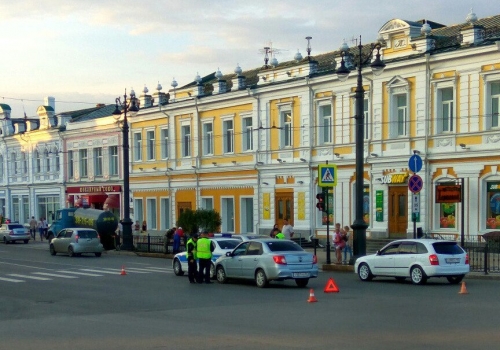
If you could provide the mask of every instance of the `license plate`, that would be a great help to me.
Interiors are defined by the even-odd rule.
[[[304,272],[300,273],[293,273],[293,277],[296,278],[306,278],[310,277],[310,273],[307,273]]]
[[[460,262],[460,258],[447,258],[445,259],[446,263],[451,264],[456,264]]]

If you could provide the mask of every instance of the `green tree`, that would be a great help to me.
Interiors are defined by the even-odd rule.
[[[216,232],[221,224],[221,219],[220,215],[217,211],[213,210],[202,209],[198,209],[195,211],[188,209],[183,211],[179,217],[177,222],[177,226],[183,228],[185,232],[192,234],[194,233],[198,233],[199,231]]]

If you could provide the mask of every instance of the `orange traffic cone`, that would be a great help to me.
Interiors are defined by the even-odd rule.
[[[120,275],[127,275],[127,274],[123,265],[122,266],[122,267]]]
[[[468,294],[468,292],[466,288],[466,283],[464,282],[462,282],[461,287],[459,294]]]
[[[310,303],[312,302],[316,302],[318,301],[315,296],[314,294],[314,290],[312,289],[310,289],[310,293],[309,298],[307,301]]]

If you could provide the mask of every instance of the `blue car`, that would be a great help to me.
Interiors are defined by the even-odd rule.
[[[214,247],[214,250],[212,254],[212,262],[210,270],[210,278],[215,280],[215,262],[220,256],[224,255],[228,252],[232,251],[242,240],[232,238],[220,237],[216,238],[211,238],[211,243]],[[182,252],[175,255],[173,259],[172,264],[173,269],[176,276],[183,276],[185,272],[187,273],[188,269],[187,252]]]

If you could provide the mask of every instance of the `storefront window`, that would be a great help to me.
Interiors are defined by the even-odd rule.
[[[12,214],[11,218],[10,218],[12,222],[18,222],[20,217],[20,204],[19,197],[12,197]]]
[[[486,224],[487,229],[500,229],[500,182],[487,182],[487,199]]]
[[[52,223],[53,219],[52,215],[55,215],[56,211],[60,208],[60,201],[58,196],[48,196],[44,197],[40,196],[38,198],[38,216],[46,218],[47,222],[50,224]]]
[[[440,209],[440,228],[455,228],[456,226],[456,204],[454,203],[439,203]]]

